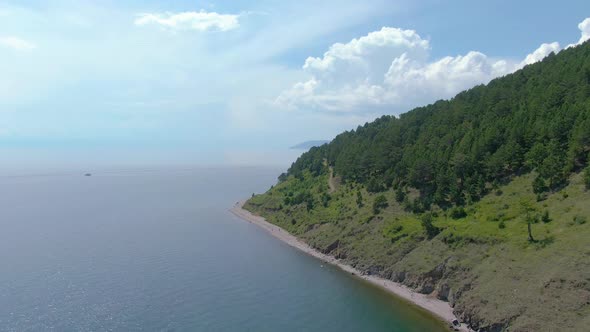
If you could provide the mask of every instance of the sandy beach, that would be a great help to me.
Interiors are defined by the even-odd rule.
[[[352,267],[343,263],[331,256],[322,253],[312,248],[308,245],[283,229],[266,221],[263,217],[257,216],[242,208],[245,201],[240,201],[235,204],[230,211],[235,215],[244,220],[254,224],[262,228],[277,238],[291,246],[298,249],[327,263],[335,265],[341,269],[380,287],[397,296],[406,300],[411,303],[429,311],[446,322],[450,325],[453,320],[457,319],[449,303],[428,295],[418,293],[403,285],[389,280],[374,276],[364,274]],[[471,331],[464,323],[456,330],[468,332]]]

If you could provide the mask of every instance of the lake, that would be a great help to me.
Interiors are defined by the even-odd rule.
[[[232,215],[228,210],[236,201],[264,191],[275,182],[281,170],[266,168],[198,168],[194,169],[139,169],[94,171],[92,176],[83,176],[87,171],[29,175],[0,176],[0,331],[351,331],[446,331],[445,326],[426,313],[334,267],[329,266],[286,245],[257,227]]]

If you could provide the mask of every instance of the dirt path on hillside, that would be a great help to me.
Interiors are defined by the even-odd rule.
[[[331,194],[336,191],[336,182],[333,175],[333,167],[330,166],[329,169],[329,179],[328,177],[329,193]]]

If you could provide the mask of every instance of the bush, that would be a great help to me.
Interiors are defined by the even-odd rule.
[[[585,169],[584,174],[584,183],[587,190],[590,189],[590,166],[589,166]]]
[[[451,209],[449,215],[452,219],[459,219],[464,218],[468,215],[463,207],[455,207]]]
[[[417,198],[411,201],[406,197],[403,204],[405,211],[411,212],[417,214],[421,213],[425,211],[425,209],[422,202]]]
[[[361,208],[364,206],[363,202],[363,198],[361,193],[359,189],[356,194],[356,202],[358,207]]]
[[[502,220],[498,225],[498,228],[501,229],[505,229],[506,227],[505,221]]]
[[[541,176],[537,176],[532,183],[533,191],[536,194],[540,194],[548,190],[548,188],[545,181]]]
[[[427,213],[423,215],[422,215],[420,219],[422,225],[427,235],[428,239],[431,239],[440,233],[440,229],[433,225],[433,217],[431,213]]]
[[[325,193],[323,193],[321,197],[322,205],[325,207],[327,207],[331,199],[331,196]]]
[[[307,211],[310,211],[314,209],[314,204],[313,200],[307,200],[306,203],[306,207]]]
[[[573,221],[575,224],[582,225],[586,223],[587,222],[587,218],[584,216],[580,216],[578,215],[574,217]]]
[[[395,200],[399,203],[403,202],[406,196],[405,192],[403,190],[400,185],[395,192]]]
[[[377,193],[383,191],[385,188],[377,179],[373,178],[371,178],[367,184],[367,191],[373,193]]]
[[[552,219],[551,219],[548,211],[545,211],[541,219],[542,219],[543,223],[548,223],[552,221]]]
[[[373,212],[374,214],[378,214],[382,211],[380,210],[389,206],[387,200],[387,199],[384,195],[380,195],[376,197],[373,203]]]

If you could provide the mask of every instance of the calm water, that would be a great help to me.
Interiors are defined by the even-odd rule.
[[[0,176],[0,330],[5,331],[129,331],[136,330],[159,331],[442,331],[441,325],[425,314],[333,267],[321,267],[321,262],[285,245],[256,227],[233,216],[227,210],[234,202],[255,192],[261,192],[274,182],[279,170],[261,169],[201,169],[197,170],[125,171],[97,172],[88,178],[77,173],[36,176]]]

